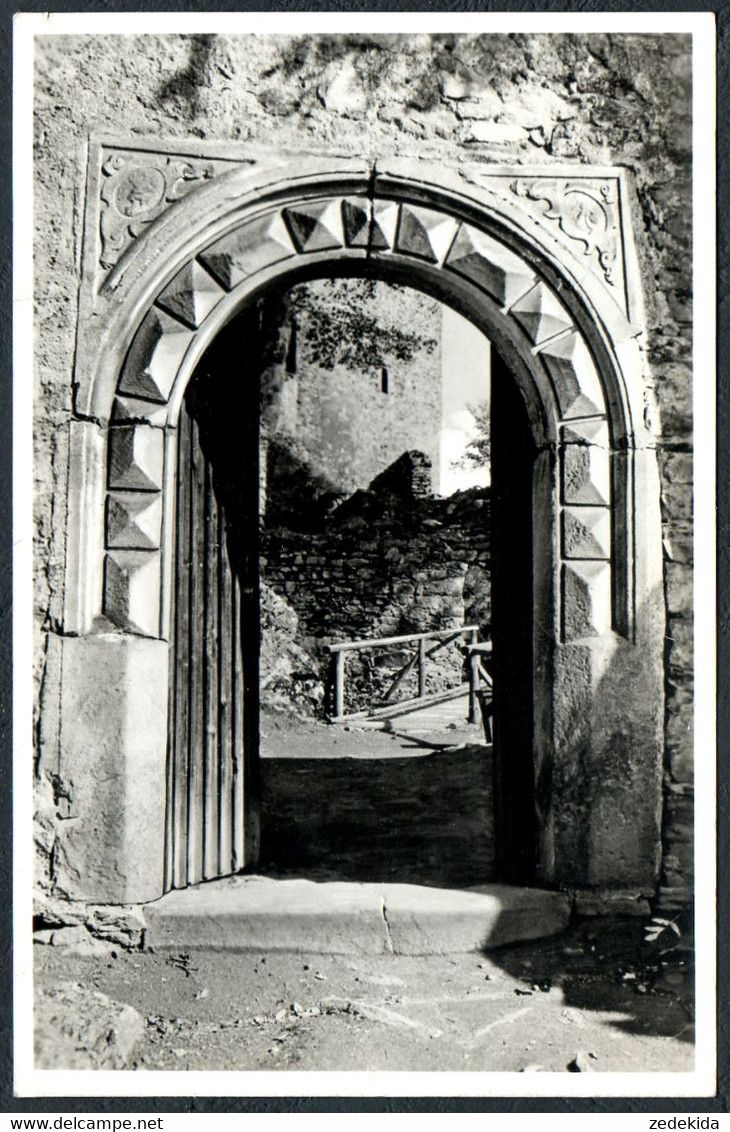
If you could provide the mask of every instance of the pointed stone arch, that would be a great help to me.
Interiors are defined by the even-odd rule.
[[[408,283],[459,309],[492,339],[523,393],[537,454],[534,470],[535,779],[540,841],[538,879],[554,884],[651,884],[657,866],[661,703],[661,547],[656,460],[646,417],[649,399],[640,344],[641,318],[627,208],[618,208],[630,189],[621,170],[571,170],[562,176],[488,168],[448,173],[425,166],[299,157],[274,163],[232,165],[154,217],[141,234],[126,228],[127,246],[105,276],[87,247],[87,288],[79,335],[70,506],[72,535],[65,595],[67,632],[117,643],[134,637],[137,650],[169,639],[175,433],[183,393],[200,357],[223,325],[267,285],[330,274],[364,274]],[[630,735],[640,748],[631,756],[620,742],[622,714],[613,699],[624,690],[630,697]],[[135,891],[156,895],[162,862]],[[133,680],[119,691],[128,718],[137,693]],[[614,835],[619,825],[631,835],[617,860]],[[159,794],[164,789],[164,750],[158,751]],[[576,774],[596,775],[596,782],[576,786]],[[634,805],[648,789],[650,804]]]

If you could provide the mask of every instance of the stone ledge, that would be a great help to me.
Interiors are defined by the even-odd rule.
[[[570,899],[558,892],[493,884],[461,890],[436,889],[412,885],[388,885],[384,891],[384,909],[393,950],[397,954],[419,955],[458,952],[479,952],[514,942],[538,939],[557,934],[566,928],[570,913]]]
[[[203,948],[211,950],[309,952],[328,954],[399,954],[422,955],[476,952],[514,942],[557,934],[568,925],[571,898],[562,893],[497,885],[460,889],[443,889],[412,885],[329,882],[321,883],[300,879],[277,880],[261,877],[234,877],[173,892],[145,907],[146,945],[155,949]]]

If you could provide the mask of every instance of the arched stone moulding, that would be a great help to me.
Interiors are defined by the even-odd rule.
[[[170,159],[155,171],[155,155],[148,153],[135,183],[135,165],[112,154],[102,157],[105,231],[115,237],[101,252],[101,266],[116,261],[92,303],[105,329],[104,341],[78,382],[78,412],[111,424],[106,531],[85,542],[105,548],[102,602],[71,600],[66,607],[87,627],[101,611],[121,630],[165,637],[165,572],[159,545],[170,522],[165,509],[133,494],[163,490],[163,441],[153,430],[174,425],[184,387],[206,343],[252,292],[279,276],[369,267],[431,290],[477,321],[505,354],[523,388],[538,445],[556,444],[560,461],[559,493],[549,506],[560,509],[561,583],[557,593],[564,640],[594,635],[614,626],[629,637],[634,630],[635,571],[631,501],[634,450],[645,442],[640,424],[645,397],[635,328],[626,316],[639,308],[631,286],[631,233],[618,227],[618,197],[625,188],[618,170],[565,171],[565,177],[519,169],[451,173],[394,161],[372,168],[353,160],[297,159],[295,175],[281,162],[231,169],[212,180],[212,166],[189,167],[186,185],[202,182],[186,199],[160,213],[161,186],[181,167]],[[153,220],[148,232],[140,236],[122,204],[131,185],[135,204],[149,191]],[[565,608],[576,596],[580,618]],[[539,210],[525,211],[526,201],[539,202]],[[132,240],[124,251],[120,231]],[[558,223],[547,227],[539,212]],[[581,254],[566,246],[565,234]]]
[[[72,446],[66,632],[122,640],[167,639],[171,598],[176,422],[185,387],[209,342],[242,305],[272,282],[340,273],[367,273],[417,286],[459,309],[490,336],[522,389],[538,452],[533,474],[536,806],[540,831],[539,876],[552,883],[650,882],[656,868],[661,715],[661,535],[655,450],[644,420],[646,398],[636,291],[628,283],[636,269],[629,231],[619,225],[628,208],[614,210],[615,225],[603,241],[577,239],[552,199],[579,193],[581,176],[595,197],[628,191],[618,170],[533,171],[485,168],[448,173],[417,164],[298,157],[220,170],[137,231],[130,228],[110,270],[94,240],[88,241],[76,374],[76,441]],[[616,737],[625,729],[622,694],[640,704],[630,728],[641,763],[632,780],[611,778]],[[571,802],[574,767],[584,765],[586,748],[598,784],[605,777],[601,808]],[[651,799],[636,815],[631,853],[615,851],[612,827],[633,803],[635,791]],[[122,692],[121,713],[131,713],[135,690]],[[166,712],[166,676],[158,675]],[[159,782],[164,786],[164,753],[161,749]],[[545,215],[541,184],[551,200]],[[539,783],[556,783],[545,797]]]
[[[202,349],[225,319],[266,279],[314,266],[326,272],[329,262],[375,261],[386,276],[395,270],[417,282],[420,277],[446,298],[453,290],[467,291],[467,306],[488,310],[479,320],[499,346],[505,342],[523,359],[530,395],[538,394],[539,415],[533,414],[538,444],[558,440],[562,473],[560,481],[562,585],[559,597],[563,639],[595,636],[611,628],[611,467],[606,397],[589,347],[563,302],[530,262],[486,232],[438,209],[396,200],[336,194],[290,202],[238,224],[187,261],[160,291],[138,328],[123,365],[111,414],[103,614],[120,629],[150,636],[167,635],[159,613],[166,605],[160,586],[165,581],[160,552],[162,508],[142,496],[163,490],[163,439],[156,425],[174,426],[182,392]]]

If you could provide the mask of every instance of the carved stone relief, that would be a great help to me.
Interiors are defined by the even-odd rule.
[[[101,159],[100,216],[101,250],[99,263],[105,271],[114,266],[134,239],[155,219],[174,203],[187,195],[190,191],[211,178],[230,163],[217,160],[207,160],[179,155],[162,155],[139,150],[115,148],[103,150]]]
[[[395,240],[399,211],[399,206],[394,202],[373,202],[364,197],[343,200],[342,213],[345,238],[348,247],[367,248],[373,251],[380,251],[392,248]]]
[[[575,244],[582,245],[582,252],[598,266],[606,283],[613,287],[620,286],[623,274],[618,207],[618,180],[609,178],[555,178],[542,176],[538,178],[515,178],[510,185],[511,191],[518,197],[533,203],[544,218],[554,223],[567,238]]]
[[[562,513],[562,547],[564,559],[610,559],[610,510],[606,507],[585,507],[564,507]]]
[[[197,329],[205,318],[216,305],[222,296],[223,292],[220,286],[197,260],[191,260],[175,277],[157,299],[157,305],[181,320],[193,329]]]
[[[129,549],[146,550],[159,548],[161,528],[161,493],[125,492],[110,492],[107,501],[107,546],[111,549]]]
[[[134,340],[126,360],[119,386],[120,393],[164,404],[168,400],[173,380],[185,352],[193,336],[193,331],[165,312],[153,308],[146,316]],[[210,293],[204,290],[199,299],[197,295],[191,302],[191,307],[198,308],[205,305]],[[219,287],[217,299],[223,294]]]
[[[106,274],[148,225],[177,202],[228,168],[249,162],[239,158],[205,158],[180,154],[163,154],[123,147],[106,148],[101,151],[99,202],[100,268]],[[506,175],[489,173],[479,175],[478,180],[506,197],[517,198],[523,210],[558,233],[567,245],[585,258],[625,310],[626,303],[618,177],[605,176]],[[433,262],[441,262],[456,224],[447,224],[444,215],[415,205],[401,206],[394,202],[353,198],[341,202],[330,199],[306,203],[286,210],[287,228],[297,251],[303,252],[342,247],[366,247],[372,251],[397,248]],[[222,277],[226,287],[235,284]]]
[[[609,454],[605,449],[592,445],[563,444],[561,451],[562,495],[563,503],[600,506],[608,505],[610,496]]]
[[[328,250],[345,247],[345,238],[343,227],[343,216],[344,202],[335,199],[285,209],[284,214],[298,251],[303,253]]]
[[[161,540],[164,439],[162,430],[144,424],[109,429],[108,476],[109,489],[106,506],[103,614],[122,630],[152,637],[159,636],[161,561],[159,550]]]
[[[109,435],[109,474],[108,485],[110,489],[149,491],[159,491],[162,487],[163,463],[163,435],[161,431],[146,425],[139,425],[132,427],[122,427],[111,429]]]
[[[140,152],[117,146],[93,150],[77,370],[76,460],[69,499],[75,524],[66,591],[65,632],[51,637],[63,650],[64,736],[78,715],[72,662],[95,693],[103,726],[94,753],[94,777],[120,763],[136,788],[105,802],[133,833],[129,845],[157,836],[149,855],[161,872],[167,747],[168,669],[167,624],[175,509],[164,485],[175,480],[165,456],[174,452],[174,412],[191,360],[257,283],[312,259],[342,267],[344,258],[400,259],[403,278],[442,279],[441,293],[456,300],[470,290],[514,344],[548,404],[550,437],[540,449],[534,482],[540,534],[549,544],[534,593],[536,624],[556,632],[532,668],[536,703],[557,707],[540,737],[536,769],[590,756],[589,770],[608,766],[615,753],[595,693],[600,681],[613,702],[631,688],[637,723],[627,740],[648,766],[655,750],[647,739],[662,718],[660,686],[652,684],[654,650],[634,643],[656,624],[651,604],[641,600],[659,576],[651,555],[661,533],[650,495],[655,456],[641,432],[642,358],[621,299],[624,258],[634,268],[627,214],[599,192],[603,179],[617,186],[620,174],[550,177],[527,170],[472,166],[464,176],[385,162],[371,173],[312,161],[304,171],[297,160],[262,161],[250,183],[264,184],[267,203],[228,191],[248,179],[216,181],[232,161]],[[100,898],[116,903],[159,896],[161,879],[141,890],[127,879],[139,858],[116,848],[110,858],[117,873]],[[632,822],[631,804],[645,787],[646,775],[600,812],[596,846],[612,822]],[[557,786],[548,835],[574,819]],[[598,373],[593,346],[599,338],[627,349],[606,354]],[[85,770],[90,762],[86,722],[74,764]],[[626,638],[620,642],[594,640],[614,627]],[[494,237],[502,224],[513,233],[507,248]],[[640,823],[631,827],[649,843],[656,830]],[[604,386],[611,389],[610,429]],[[113,264],[107,287],[95,286]],[[651,639],[661,648],[662,625]],[[524,181],[521,194],[509,186]]]

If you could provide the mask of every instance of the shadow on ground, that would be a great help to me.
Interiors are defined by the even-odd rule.
[[[626,1034],[663,1036],[690,1043],[694,1042],[694,969],[692,952],[681,948],[666,950],[663,944],[649,946],[645,941],[646,920],[639,917],[594,917],[579,921],[566,933],[534,943],[516,944],[488,951],[489,958],[533,993],[544,993],[555,987],[561,988],[566,1007],[598,1013],[613,1028]]]
[[[370,882],[399,882],[454,887],[486,883],[494,878],[494,821],[491,749],[480,744],[444,749],[418,737],[374,733],[355,746],[352,737],[345,736],[342,752],[261,759],[261,859],[255,870],[270,875],[307,875],[314,878]]]
[[[52,946],[35,947],[38,1018],[47,1022],[38,1032],[40,1056],[61,1068],[63,1034],[73,1035],[73,1058],[99,1068],[100,1025],[80,1029],[78,1020],[91,1011],[90,999],[102,994],[105,1017],[133,1010],[136,1040],[125,1067],[138,1070],[375,1070],[517,1072],[688,1072],[693,1068],[691,982],[682,966],[664,967],[641,961],[641,923],[583,921],[555,938],[487,952],[449,955],[239,953],[193,950],[172,953],[128,952],[118,948],[96,957],[74,955]],[[683,982],[664,985],[668,974],[681,974]],[[68,1003],[64,1017],[58,1007],[61,992]]]

